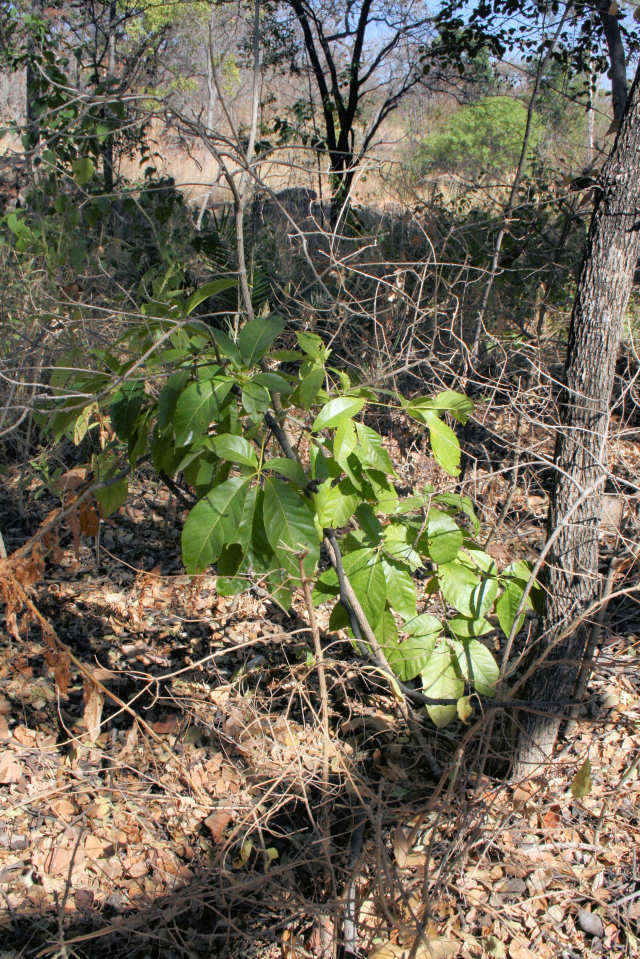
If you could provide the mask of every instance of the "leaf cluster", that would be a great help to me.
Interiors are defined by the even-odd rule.
[[[232,595],[258,579],[285,609],[303,576],[313,581],[315,602],[332,601],[331,628],[352,628],[335,567],[321,571],[321,544],[329,532],[337,534],[344,572],[391,669],[402,682],[420,678],[425,694],[438,702],[428,707],[432,719],[440,725],[468,712],[468,704],[457,707],[467,689],[490,697],[498,680],[498,667],[485,639],[499,627],[506,635],[522,624],[530,569],[520,562],[499,573],[493,559],[475,544],[479,521],[468,497],[427,487],[401,496],[394,467],[380,434],[369,424],[376,409],[396,409],[425,428],[435,461],[452,477],[459,473],[460,447],[452,422],[465,423],[473,406],[464,395],[451,390],[412,399],[352,383],[346,373],[330,364],[330,351],[314,332],[297,331],[294,348],[276,348],[286,323],[273,313],[248,321],[236,335],[194,321],[194,310],[236,281],[220,277],[190,296],[145,304],[146,328],[129,330],[113,348],[96,352],[98,373],[73,373],[69,356],[52,377],[52,390],[87,398],[72,406],[55,404],[49,415],[49,428],[57,438],[68,434],[77,444],[105,410],[110,418],[114,437],[92,466],[103,482],[96,494],[105,515],[117,509],[127,496],[126,480],[105,484],[104,478],[149,459],[159,476],[187,486],[193,500],[182,531],[182,557],[187,571],[195,575],[215,563],[219,593]],[[288,437],[293,425],[296,445]]]

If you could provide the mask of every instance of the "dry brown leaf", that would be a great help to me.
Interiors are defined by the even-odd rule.
[[[11,733],[9,729],[7,721],[5,716],[0,713],[0,740],[6,741],[11,738]]]
[[[393,848],[394,854],[397,864],[400,869],[404,869],[407,863],[407,858],[409,853],[411,832],[402,825],[398,825],[394,831],[393,842]]]
[[[415,952],[415,959],[449,959],[459,953],[461,944],[454,940],[441,938],[429,938],[425,941],[421,941]],[[388,942],[375,947],[369,955],[369,959],[406,959],[411,954],[412,946]]]
[[[51,802],[51,807],[55,814],[65,821],[67,821],[77,813],[77,809],[74,803],[64,797]]]
[[[550,830],[558,828],[562,825],[562,820],[560,814],[560,808],[557,806],[552,806],[544,815],[542,818],[542,823],[545,829]]]
[[[169,734],[175,732],[178,728],[180,724],[180,718],[177,714],[173,714],[165,718],[166,719],[156,721],[151,724],[152,729],[158,734],[161,735]]]
[[[10,751],[6,750],[0,754],[0,784],[6,785],[19,782],[22,778],[25,772],[23,765],[15,757]]]
[[[225,828],[231,822],[233,817],[231,813],[226,810],[218,809],[203,821],[213,836],[214,842],[219,843],[222,841]]]
[[[36,735],[35,731],[21,724],[19,724],[13,728],[13,737],[17,743],[26,747],[32,747],[36,745]]]
[[[51,876],[67,875],[73,859],[73,868],[75,869],[82,864],[84,857],[81,849],[76,847],[76,843],[71,841],[65,844],[56,843],[44,863],[45,872]]]
[[[108,858],[115,852],[113,844],[103,838],[90,834],[85,839],[84,847],[85,855],[92,859],[97,859]]]
[[[109,800],[104,798],[101,798],[91,803],[84,809],[84,813],[87,817],[102,820],[106,819],[111,809],[111,804]]]
[[[127,868],[128,875],[132,878],[140,878],[147,875],[148,871],[148,866],[144,859],[136,859],[131,861]]]
[[[534,786],[529,783],[522,783],[516,787],[512,799],[514,809],[523,813],[527,811],[527,806],[534,794],[535,790]]]
[[[76,907],[81,911],[88,911],[92,909],[94,904],[94,894],[92,890],[88,889],[76,889],[73,894]]]
[[[535,955],[528,947],[524,940],[515,937],[509,945],[509,949],[508,950],[510,959],[535,959]]]
[[[86,725],[89,738],[92,743],[96,742],[100,734],[102,713],[104,702],[104,695],[101,689],[93,682],[87,678],[85,678],[83,693],[84,703],[83,718]]]
[[[369,959],[407,959],[410,949],[400,945],[388,942],[377,946],[369,953]]]

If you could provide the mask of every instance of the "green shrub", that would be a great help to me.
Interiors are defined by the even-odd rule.
[[[432,170],[454,173],[472,177],[484,173],[496,175],[516,166],[520,155],[526,126],[527,108],[521,101],[505,96],[495,96],[461,107],[451,118],[443,129],[430,135],[423,140],[418,152],[418,165],[421,172]],[[529,147],[530,156],[540,138],[541,126],[539,118],[534,116]]]

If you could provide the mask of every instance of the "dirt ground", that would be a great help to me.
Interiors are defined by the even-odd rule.
[[[329,729],[323,727],[317,672],[305,610],[301,604],[285,615],[258,588],[235,600],[216,595],[215,574],[186,578],[179,561],[179,529],[165,491],[141,476],[127,505],[102,527],[98,556],[93,541],[76,553],[70,532],[63,536],[55,562],[50,556],[0,636],[0,957],[284,957],[407,959],[432,956],[564,959],[606,954],[611,959],[640,955],[640,777],[640,610],[626,590],[634,571],[623,572],[606,616],[584,710],[553,764],[518,784],[504,783],[508,728],[499,711],[438,731],[422,719],[418,740],[385,680],[359,661],[345,636],[323,633],[329,694]],[[523,481],[513,496],[503,480],[476,463],[466,482],[483,507],[485,530],[496,528],[491,547],[500,562],[532,554],[543,535],[546,494]],[[10,469],[1,478],[0,525],[10,555],[37,529],[54,502],[27,496],[26,516],[18,513],[20,471]],[[632,475],[639,455],[633,436],[613,450]],[[429,469],[418,446],[407,450],[412,475]],[[328,612],[319,609],[319,626],[326,629]]]

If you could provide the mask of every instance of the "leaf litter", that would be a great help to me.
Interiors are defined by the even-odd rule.
[[[589,690],[597,712],[582,718],[569,745],[554,765],[514,788],[486,775],[478,777],[470,754],[458,764],[449,733],[434,735],[434,749],[443,768],[458,768],[437,790],[384,685],[363,675],[338,642],[332,641],[330,783],[322,783],[322,742],[313,659],[302,619],[275,610],[258,592],[234,600],[216,596],[214,575],[187,577],[173,560],[172,530],[162,528],[163,492],[143,488],[104,532],[101,568],[78,561],[80,528],[72,528],[72,545],[58,544],[55,565],[37,550],[12,571],[26,591],[20,604],[4,585],[6,624],[0,668],[0,881],[2,938],[29,956],[55,955],[63,946],[81,956],[169,955],[329,956],[329,943],[341,937],[346,898],[355,895],[358,948],[362,956],[565,957],[606,954],[612,959],[637,954],[640,916],[639,839],[640,674],[637,669],[640,622],[610,623]],[[329,812],[331,862],[324,862],[321,842],[323,809]],[[493,544],[512,560],[520,557],[506,536]],[[81,672],[64,649],[87,668]]]

